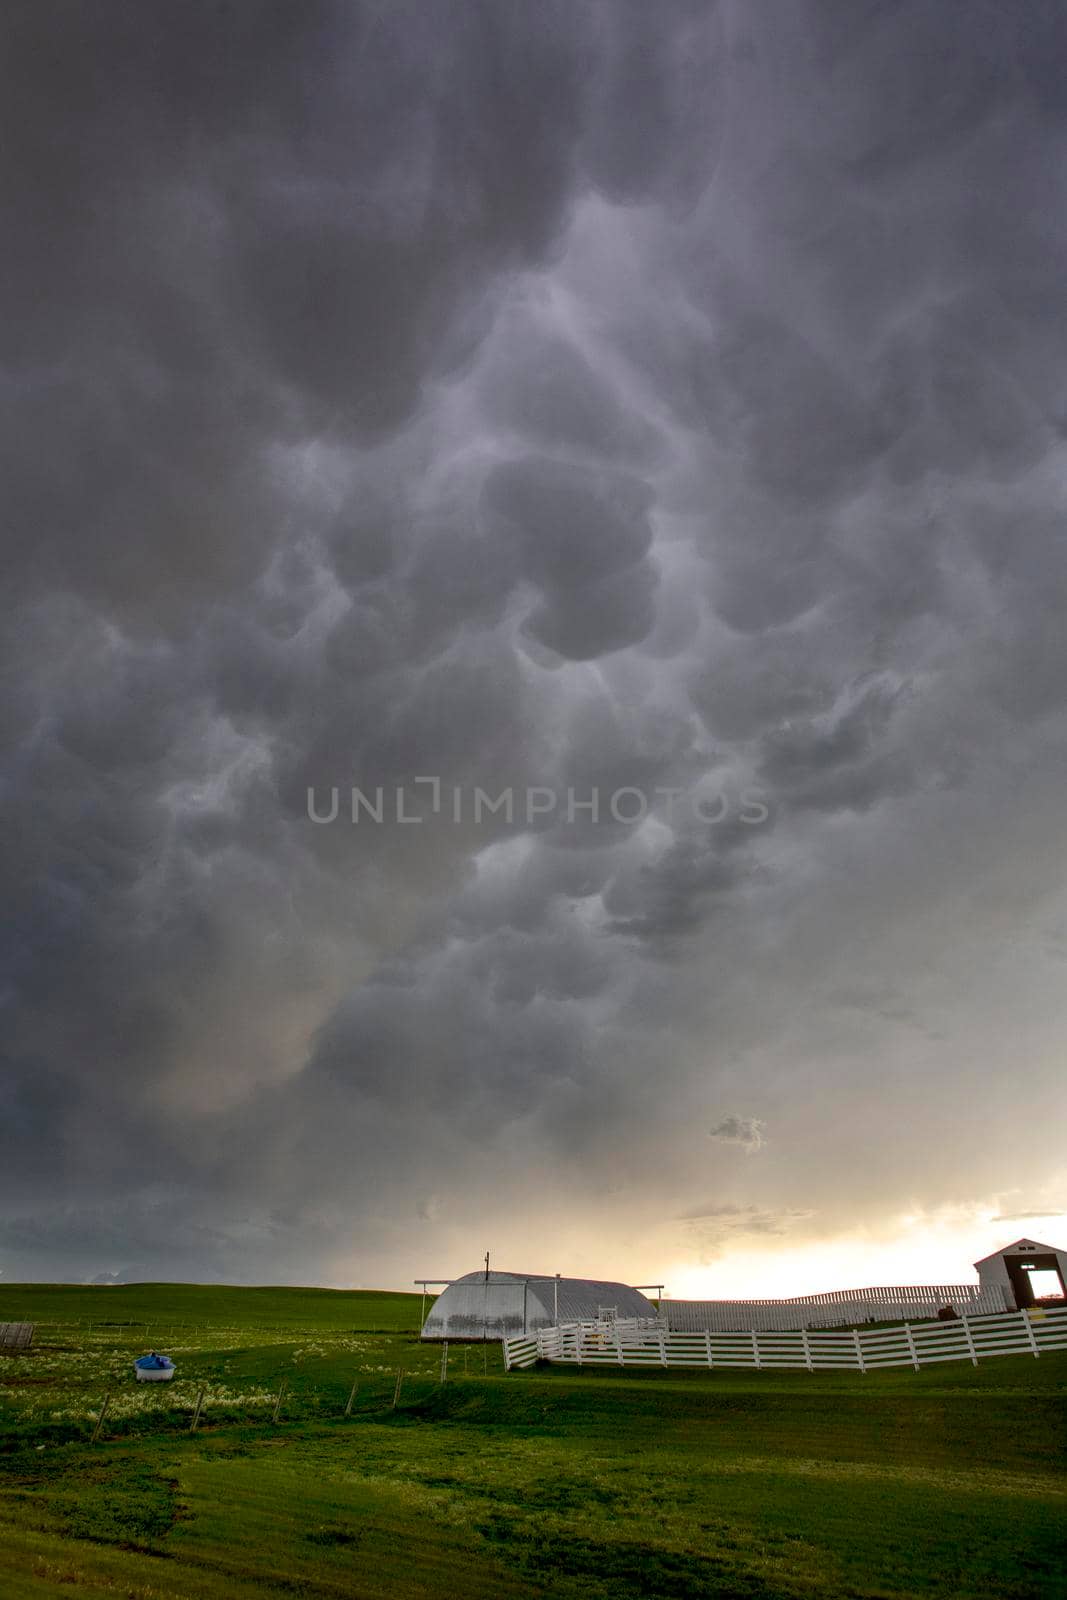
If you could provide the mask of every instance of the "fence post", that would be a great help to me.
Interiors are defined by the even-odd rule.
[[[189,1430],[191,1432],[196,1432],[200,1418],[204,1394],[204,1390],[202,1387],[198,1393],[195,1405],[194,1411]]]
[[[761,1367],[761,1363],[758,1340],[757,1331],[754,1329],[751,1330],[751,1342],[755,1366],[758,1371]]]
[[[399,1368],[397,1374],[391,1409],[396,1409],[398,1404],[402,1386],[403,1374],[403,1368]]]
[[[661,1327],[659,1331],[659,1341],[661,1362],[662,1366],[667,1367],[668,1363],[666,1347],[666,1330]]]
[[[106,1392],[96,1424],[90,1442],[95,1445],[98,1438],[110,1404],[111,1394],[110,1390]]]
[[[909,1352],[914,1370],[918,1371],[920,1367],[916,1346],[910,1323],[905,1322],[904,1329]]]
[[[865,1373],[866,1370],[864,1362],[859,1330],[853,1328],[853,1337],[858,1367],[861,1373]]]
[[[276,1425],[279,1419],[282,1402],[286,1391],[287,1381],[284,1377],[281,1382],[272,1417],[272,1422]]]
[[[442,1385],[447,1381],[448,1351],[448,1342],[445,1340],[442,1347],[442,1351],[440,1375],[440,1381]],[[507,1340],[505,1339],[503,1343],[505,1370],[510,1370],[510,1364]]]
[[[970,1357],[974,1366],[977,1367],[978,1361],[972,1334],[969,1324],[969,1319],[965,1313],[961,1319]]]
[[[806,1369],[810,1372],[813,1368],[807,1329],[803,1328],[801,1331],[802,1345],[804,1356]]]
[[[1027,1311],[1023,1310],[1019,1314],[1024,1325],[1034,1358],[1039,1358],[1039,1351],[1036,1338],[1030,1318]]]
[[[358,1389],[358,1379],[353,1381],[352,1386],[344,1414],[346,1417],[350,1416],[355,1397]]]
[[[713,1367],[713,1362],[711,1344],[711,1330],[706,1328],[705,1331],[705,1343],[707,1362],[709,1369]]]

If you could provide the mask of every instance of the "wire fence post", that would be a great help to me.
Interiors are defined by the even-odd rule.
[[[391,1409],[396,1409],[400,1397],[404,1372],[403,1368],[398,1368]]]
[[[353,1382],[344,1413],[346,1417],[351,1415],[352,1408],[358,1389],[358,1378]]]
[[[105,1393],[100,1412],[91,1437],[91,1443],[95,1444],[99,1437],[103,1423],[106,1417],[109,1408],[111,1397],[111,1392],[110,1390]]]
[[[204,1390],[202,1387],[198,1393],[192,1418],[189,1429],[190,1432],[195,1432],[198,1426],[201,1414],[204,1395]]]
[[[286,1392],[287,1385],[287,1381],[284,1377],[281,1382],[272,1417],[272,1421],[275,1425],[279,1420],[282,1403]]]

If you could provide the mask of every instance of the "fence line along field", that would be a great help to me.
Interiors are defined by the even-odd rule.
[[[0,1592],[6,1600],[104,1593],[149,1600],[244,1600],[265,1595],[353,1597],[554,1596],[601,1600],[940,1596],[944,1600],[1060,1600],[1064,1592],[1066,1352],[947,1363],[919,1371],[696,1370],[538,1367],[505,1374],[500,1345],[439,1347],[418,1342],[419,1295],[146,1285],[125,1287],[6,1286],[0,1290],[0,1320],[36,1325],[30,1348],[0,1350]],[[178,1372],[169,1384],[137,1384],[131,1362],[150,1346],[172,1355]]]
[[[979,1360],[1018,1354],[1036,1356],[1067,1349],[1067,1308],[1033,1309],[996,1315],[853,1329],[728,1332],[676,1332],[659,1322],[639,1319],[563,1324],[541,1330],[531,1336],[503,1341],[505,1367],[528,1367],[541,1360],[574,1365],[609,1364],[627,1367],[660,1365],[665,1368],[731,1368],[877,1371],[890,1368],[921,1367],[964,1359],[977,1366]]]

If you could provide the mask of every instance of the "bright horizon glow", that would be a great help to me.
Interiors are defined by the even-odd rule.
[[[1067,1232],[1067,1220],[1061,1211],[1028,1219],[1025,1233],[1018,1221],[923,1217],[900,1219],[891,1236],[878,1238],[860,1232],[821,1242],[769,1245],[737,1242],[706,1266],[678,1260],[666,1267],[663,1276],[670,1299],[786,1298],[843,1289],[858,1289],[877,1286],[978,1283],[974,1263],[1023,1237],[1048,1235],[1046,1241],[1057,1245]]]

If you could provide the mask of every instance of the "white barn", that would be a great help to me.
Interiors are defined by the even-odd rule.
[[[1067,1251],[1026,1238],[1022,1238],[975,1263],[981,1288],[1000,1288],[1008,1309],[1022,1309],[1045,1302],[1063,1301],[1067,1292]]]

